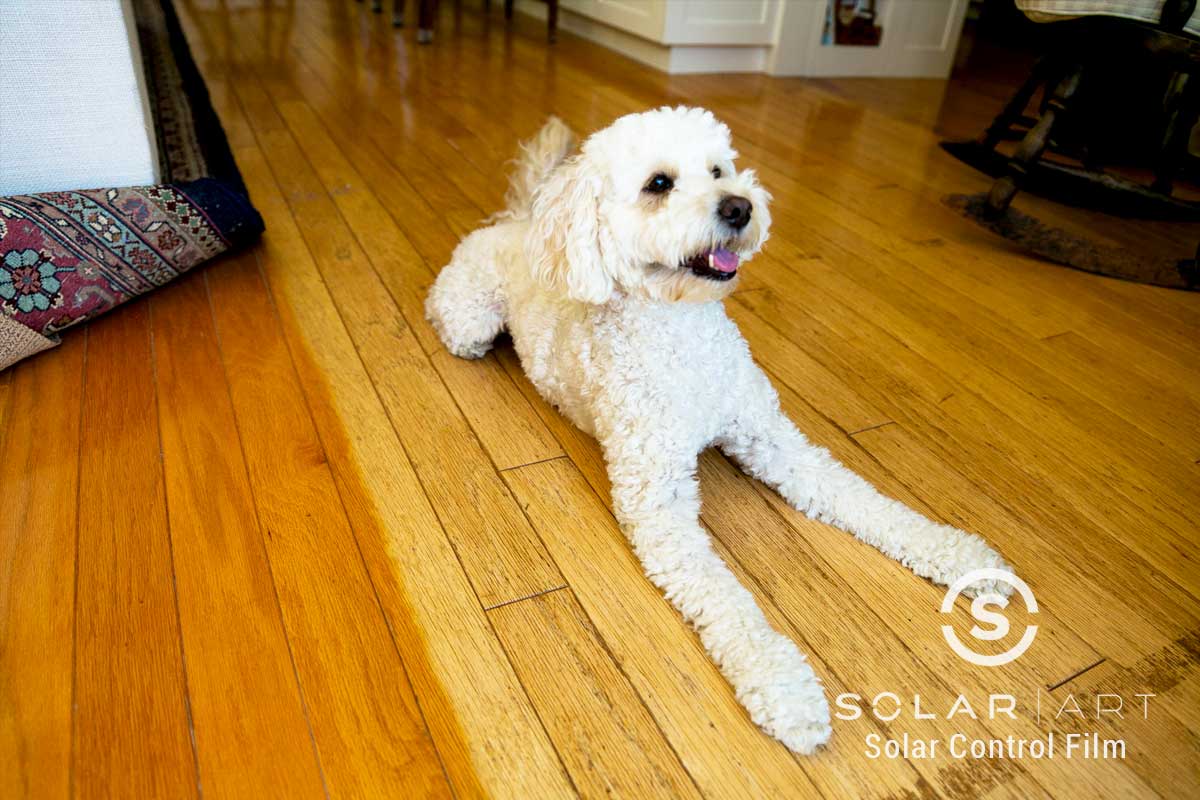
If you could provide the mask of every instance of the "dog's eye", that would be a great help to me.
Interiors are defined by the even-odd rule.
[[[715,179],[720,179],[722,176],[722,171],[719,166],[714,166],[712,169],[712,174]]]
[[[652,177],[649,182],[645,185],[644,190],[654,194],[661,194],[670,191],[674,185],[673,179],[663,173],[659,173]]]

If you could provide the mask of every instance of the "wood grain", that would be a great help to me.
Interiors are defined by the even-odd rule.
[[[558,590],[489,610],[489,616],[557,749],[561,754],[578,792],[585,797],[697,797],[701,796],[629,682],[613,660],[577,600],[566,590]]]
[[[988,181],[939,150],[939,137],[974,135],[1004,97],[1005,77],[971,70],[948,82],[663,75],[567,34],[549,49],[538,21],[487,19],[476,3],[442,4],[437,43],[423,48],[363,3],[335,0],[258,4],[178,1],[175,5],[267,234],[259,245],[65,336],[63,345],[0,375],[0,795],[7,797],[369,796],[548,797],[1172,797],[1196,794],[1199,598],[1195,509],[1200,500],[1200,296],[1097,278],[1031,259],[941,205],[945,193],[982,191]],[[845,534],[808,520],[714,453],[702,458],[703,520],[717,548],[775,625],[807,651],[831,698],[851,692],[868,714],[835,722],[831,746],[800,760],[756,729],[678,615],[645,578],[607,507],[609,486],[599,448],[536,395],[508,342],[477,362],[450,357],[424,317],[424,295],[460,238],[502,205],[506,162],[552,112],[583,134],[624,113],[672,103],[708,106],[730,126],[742,159],[774,193],[772,238],[726,305],[802,431],[891,496],[992,540],[1036,592],[1039,638],[1019,661],[989,671],[971,667],[941,641],[940,590]],[[991,738],[1091,731],[1128,740],[1122,761],[869,758],[868,736],[944,737],[958,731]],[[1106,218],[1021,194],[1020,208],[1100,241],[1167,255],[1194,251],[1200,225]],[[1031,701],[1154,692],[1149,719],[1035,719]],[[1018,694],[1021,718],[946,719],[945,706],[961,691],[977,707],[1004,690]],[[868,712],[878,692],[917,693],[938,718],[881,720]],[[974,622],[963,600],[948,620],[962,632]],[[1034,616],[1011,607],[1014,628]]]
[[[80,798],[135,797],[199,797],[199,778],[190,733],[191,727],[165,496],[149,325],[149,305],[141,301],[91,325],[88,329],[80,444],[75,640],[75,706],[73,730],[73,796]]]
[[[34,358],[9,372],[0,391],[0,424],[8,422],[6,433],[0,433],[0,486],[4,487],[0,531],[0,689],[0,795],[11,798],[67,798],[69,794],[71,744],[75,601],[76,503],[69,497],[78,491],[80,406],[87,335],[70,338],[53,358]],[[53,472],[59,476],[54,482],[38,478]]]
[[[562,580],[497,475],[482,448],[360,247],[293,139],[261,91],[253,86],[238,89],[244,108],[252,109],[251,123],[308,246],[381,397],[430,498],[485,607],[561,586]]]
[[[229,393],[239,429],[257,433],[243,440],[249,476],[302,689],[330,793],[340,795],[426,797],[449,797],[449,788],[335,486],[324,449],[311,418],[265,286],[261,280],[253,254],[245,254],[215,267],[206,277]]]
[[[610,514],[569,461],[560,459],[507,471],[505,477],[553,554],[601,636],[608,643],[701,791],[710,796],[768,796],[814,788],[809,778],[782,745],[764,737],[750,724],[727,684],[673,610],[646,579]],[[620,595],[631,599],[616,605],[602,599]]]
[[[349,518],[434,741],[456,792],[468,796],[569,796],[569,782],[502,650],[376,393],[262,155],[256,148],[238,150],[237,159],[273,234],[259,253],[297,372]]]
[[[299,798],[324,795],[322,779],[258,521],[205,291],[204,276],[196,273],[153,296],[151,306],[157,393],[161,413],[162,453],[184,655],[189,664],[188,685],[196,751],[205,792],[230,797],[278,792]],[[253,662],[257,667],[248,674],[241,665]]]

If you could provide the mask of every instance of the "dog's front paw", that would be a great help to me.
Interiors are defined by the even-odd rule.
[[[945,525],[937,525],[944,543],[934,562],[931,577],[938,583],[951,587],[961,580],[980,570],[995,570],[1012,575],[1016,574],[999,554],[980,537]],[[1000,577],[983,576],[968,583],[962,591],[970,598],[990,594],[998,594],[1006,597],[1011,595],[1014,589],[1013,584]]]
[[[829,708],[823,688],[811,666],[790,639],[776,633],[767,645],[759,649],[738,680],[733,681],[740,701],[750,713],[751,719],[770,735],[798,754],[809,755],[830,738],[831,732]]]
[[[819,746],[826,743],[831,735],[831,727],[828,718],[827,704],[822,696],[819,705],[823,708],[826,719],[822,720],[818,714],[785,715],[765,723],[760,723],[764,731],[781,742],[795,753],[802,755],[812,755]]]
[[[471,360],[483,358],[493,347],[491,340],[486,342],[447,343],[448,350],[456,357]]]
[[[999,578],[983,578],[973,580],[963,588],[962,593],[969,598],[975,598],[992,595],[998,595],[1004,597],[1009,597],[1013,594],[1015,586],[1011,579]],[[1014,571],[1007,565],[1001,562],[999,566],[991,567],[1009,575],[1013,579],[1017,579]]]

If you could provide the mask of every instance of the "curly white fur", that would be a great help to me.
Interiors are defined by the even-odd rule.
[[[755,722],[797,753],[810,753],[831,736],[829,710],[820,681],[794,643],[771,627],[752,597],[717,556],[698,520],[700,501],[696,471],[699,452],[715,443],[753,476],[775,488],[794,508],[852,533],[925,577],[946,585],[973,569],[1006,565],[979,537],[931,521],[885,496],[809,441],[781,412],[776,393],[721,303],[737,279],[719,281],[688,266],[693,256],[722,248],[747,261],[769,236],[768,196],[749,170],[737,173],[728,129],[706,110],[679,107],[628,115],[587,139],[576,156],[568,156],[572,136],[556,118],[524,149],[501,221],[467,235],[429,293],[426,312],[449,350],[462,357],[480,357],[504,328],[510,331],[524,369],[541,394],[602,443],[611,480],[614,510],[648,576],[687,619]],[[732,228],[717,212],[723,198],[747,198],[753,209],[745,228]],[[665,194],[647,191],[648,181],[661,173],[674,183]]]

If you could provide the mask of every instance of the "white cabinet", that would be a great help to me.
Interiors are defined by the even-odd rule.
[[[568,25],[563,25],[569,29],[569,16],[575,14],[603,23],[619,30],[634,34],[656,42],[661,42],[664,30],[668,0],[560,0],[560,9],[568,12],[563,19]]]
[[[950,72],[968,0],[875,0],[876,19],[883,32],[877,46],[823,44],[829,0],[560,0],[560,26],[667,72],[767,72],[780,75],[845,76],[946,77]],[[520,0],[518,8],[530,14],[545,15],[541,4]]]
[[[967,8],[967,0],[879,0],[877,23],[883,29],[877,46],[823,44],[827,12],[825,3],[817,0],[785,0],[781,14],[779,36],[772,55],[771,72],[783,75],[831,76],[923,77],[942,78],[949,76]]]
[[[774,42],[779,8],[783,0],[667,0],[662,43],[670,45],[768,45]]]

